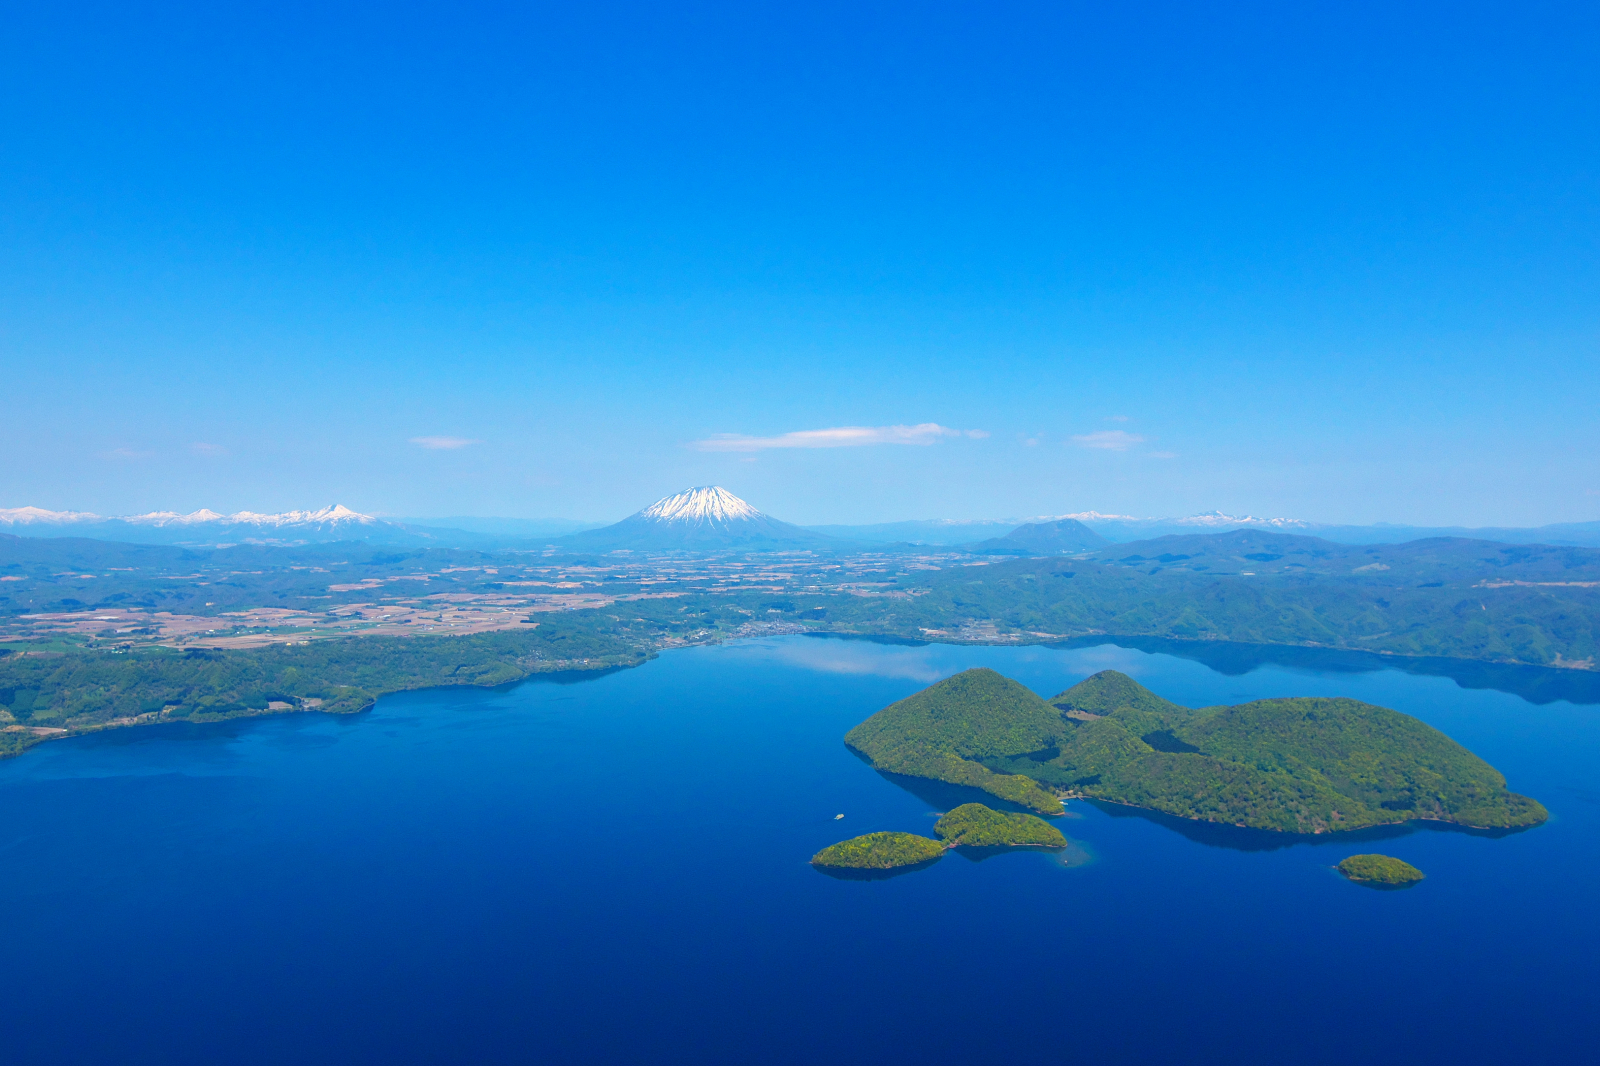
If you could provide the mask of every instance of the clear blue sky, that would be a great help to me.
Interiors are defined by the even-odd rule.
[[[1529,524],[1600,517],[1600,5],[1338,4],[479,5],[35,5],[12,8],[0,49],[0,383],[0,504],[100,510],[281,509],[337,502],[370,512],[615,518],[680,487],[718,482],[777,516],[804,523],[1030,515],[1085,510],[1164,516],[1213,509],[1329,521]],[[789,437],[846,426],[877,432]]]

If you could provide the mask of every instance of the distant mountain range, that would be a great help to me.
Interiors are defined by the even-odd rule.
[[[1321,524],[1295,519],[1230,515],[1216,511],[1179,518],[1144,518],[1095,512],[1006,520],[930,520],[861,525],[796,526],[768,516],[721,487],[705,486],[668,496],[620,522],[601,528],[576,520],[481,518],[384,519],[339,506],[276,513],[195,511],[187,514],[169,511],[110,517],[82,511],[52,511],[36,507],[0,508],[0,532],[33,537],[82,537],[127,543],[212,547],[225,544],[302,545],[355,540],[396,547],[529,548],[554,546],[583,551],[639,550],[648,551],[796,548],[847,550],[871,545],[940,546],[996,555],[1073,553],[1163,536],[1247,530],[1305,535],[1345,544],[1400,543],[1434,537],[1459,537],[1508,543],[1600,547],[1600,522],[1566,523],[1535,527],[1426,527],[1386,524],[1363,526]]]
[[[805,527],[831,536],[873,543],[904,542],[918,544],[955,546],[980,542],[985,538],[1003,537],[1024,526],[1074,521],[1110,542],[1128,541],[1171,533],[1222,532],[1245,528],[1269,529],[1284,532],[1303,532],[1316,528],[1310,523],[1294,519],[1262,519],[1251,516],[1231,516],[1218,511],[1180,518],[1141,518],[1088,511],[1071,514],[999,520],[918,520],[857,526],[831,525]]]
[[[0,531],[26,536],[82,537],[131,543],[209,546],[227,542],[289,545],[331,541],[383,539],[422,539],[408,534],[404,527],[338,505],[315,510],[267,514],[245,511],[224,515],[205,508],[186,514],[166,510],[130,516],[107,517],[88,512],[50,511],[34,507],[0,509]]]
[[[906,542],[916,544],[954,546],[978,543],[985,533],[992,539],[1024,527],[1074,520],[1111,543],[1123,543],[1163,536],[1250,530],[1311,535],[1339,543],[1356,544],[1397,543],[1433,537],[1459,537],[1510,543],[1539,543],[1570,546],[1600,546],[1600,522],[1565,523],[1534,527],[1428,527],[1392,524],[1358,525],[1320,524],[1297,519],[1229,515],[1219,511],[1174,518],[1144,518],[1087,511],[1073,514],[1009,520],[926,520],[851,526],[837,525],[805,527],[814,531],[867,543]]]
[[[607,525],[607,523],[556,518],[538,519],[505,518],[466,516],[446,517],[416,517],[395,519],[391,521],[414,530],[445,534],[463,532],[498,538],[540,539],[562,536]]]
[[[240,544],[287,546],[356,541],[396,547],[456,547],[484,549],[543,546],[556,537],[599,525],[566,519],[541,520],[483,518],[383,519],[337,505],[318,509],[274,513],[238,512],[226,515],[205,508],[186,514],[166,510],[130,516],[103,516],[89,512],[52,511],[34,507],[0,509],[0,533],[34,537],[78,537],[127,543],[206,547]]]
[[[961,546],[963,550],[976,554],[1014,556],[1075,554],[1107,547],[1111,543],[1078,520],[1070,518],[1049,522],[1023,524],[1004,536]]]

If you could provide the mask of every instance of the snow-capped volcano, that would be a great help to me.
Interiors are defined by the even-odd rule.
[[[565,537],[559,542],[580,550],[638,550],[653,551],[739,549],[756,550],[785,547],[817,547],[826,545],[831,539],[770,517],[720,486],[702,486],[667,496],[614,525]]]
[[[636,513],[636,518],[661,520],[670,523],[693,522],[726,522],[763,518],[762,512],[719,486],[702,486],[664,498]]]

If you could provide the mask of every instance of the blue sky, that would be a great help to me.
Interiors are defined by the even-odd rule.
[[[279,509],[341,502],[366,512],[615,518],[686,485],[719,483],[784,519],[814,523],[1100,511],[1162,516],[1212,509],[1328,521],[1523,524],[1600,518],[1600,63],[1600,8],[1582,4],[872,5],[324,5],[42,6],[12,12],[0,49],[0,381],[0,503],[101,511]]]

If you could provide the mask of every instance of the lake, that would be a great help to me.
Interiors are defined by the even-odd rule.
[[[1600,678],[1506,669],[1475,681],[1388,668],[1374,659],[1229,648],[1225,663],[1142,647],[989,648],[788,637],[669,652],[640,668],[588,679],[541,679],[493,690],[433,690],[387,697],[361,716],[307,714],[123,730],[44,745],[0,765],[0,894],[6,919],[0,954],[8,1063],[949,1063],[979,1061],[1384,1063],[1596,1062],[1600,1050]],[[822,876],[806,862],[820,847],[869,830],[930,831],[949,793],[896,785],[844,749],[842,734],[884,705],[969,666],[990,666],[1048,696],[1105,667],[1123,670],[1160,694],[1191,707],[1286,695],[1345,695],[1417,715],[1485,758],[1552,811],[1546,826],[1502,837],[1426,828],[1305,839],[1198,826],[1075,801],[1056,823],[1074,843],[1066,853],[1011,853],[973,862],[955,854],[908,876],[861,883]],[[1429,877],[1412,890],[1385,893],[1349,884],[1330,868],[1348,854],[1377,850],[1418,865]]]

